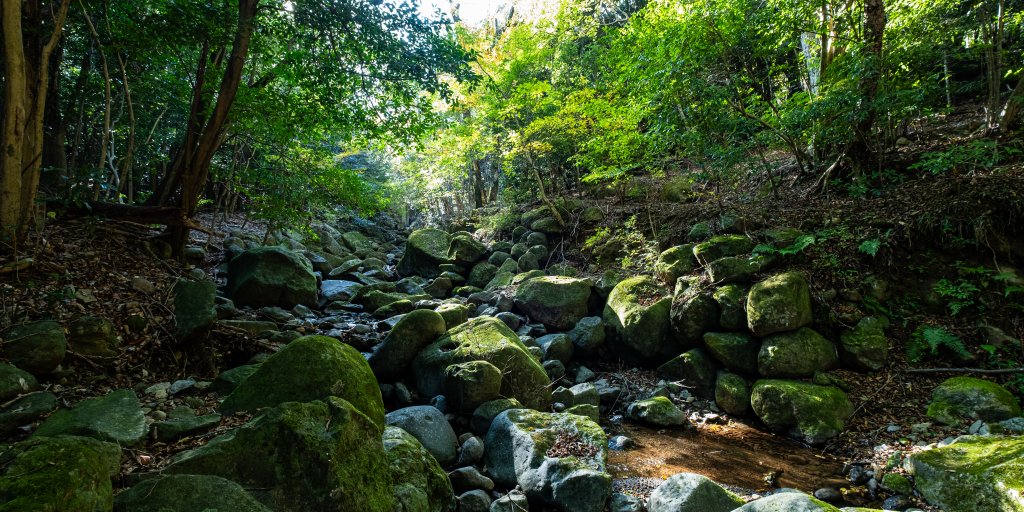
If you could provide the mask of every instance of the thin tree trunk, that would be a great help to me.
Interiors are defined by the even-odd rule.
[[[74,91],[72,104],[77,103],[77,115],[71,153],[68,166],[67,183],[70,189],[72,175],[77,169],[77,164],[79,152],[81,148],[84,125],[84,115],[86,99],[84,92],[87,84],[92,61],[91,56],[93,47],[90,41],[90,47],[85,53],[82,60],[81,67]]]
[[[1015,128],[1019,120],[1019,115],[1024,98],[1024,74],[1019,78],[1017,83],[1006,102],[1001,114],[1000,125],[1000,130],[1004,132],[1009,132]]]
[[[79,4],[96,45],[98,53],[100,57],[102,73],[104,78],[105,87],[104,116],[104,122],[97,167],[97,172],[101,172],[106,168],[107,152],[107,145],[110,138],[111,124],[111,82],[108,63],[97,31],[83,4],[80,0]],[[94,185],[92,197],[94,201],[98,199],[102,189],[101,184],[104,180],[101,174],[94,177]]]
[[[16,246],[16,238],[21,225],[20,207],[21,199],[23,156],[22,153],[27,113],[26,105],[27,101],[26,66],[21,26],[22,6],[20,1],[3,1],[2,6],[2,23],[4,47],[5,73],[5,92],[2,143],[0,187],[0,242],[5,242],[9,237],[14,243],[12,247]]]

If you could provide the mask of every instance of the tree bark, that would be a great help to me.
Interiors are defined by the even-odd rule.
[[[857,139],[851,151],[858,172],[866,172],[874,168],[878,162],[877,148],[873,144],[873,130],[877,114],[876,102],[882,75],[884,33],[886,22],[884,0],[866,0],[864,10],[865,19],[864,34],[868,65],[859,85],[864,112],[863,118],[855,126]]]
[[[0,223],[0,241],[5,241],[9,238],[16,243],[16,238],[21,225],[21,196],[23,157],[22,153],[25,134],[27,110],[26,66],[21,24],[22,6],[20,1],[3,1],[1,12],[4,47],[5,71],[5,88],[2,146],[3,151],[0,160]]]

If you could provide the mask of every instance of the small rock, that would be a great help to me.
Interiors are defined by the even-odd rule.
[[[840,491],[831,487],[819,488],[814,493],[814,497],[820,500],[830,503],[835,503],[842,500],[842,495]]]
[[[913,503],[907,496],[899,495],[888,497],[883,503],[883,509],[886,510],[902,511],[907,509],[913,505]]]
[[[644,502],[639,498],[623,493],[613,493],[609,502],[609,508],[610,512],[645,512],[646,508]]]
[[[461,512],[489,512],[491,505],[491,499],[487,492],[479,489],[466,492],[458,497],[458,510]]]
[[[138,291],[146,294],[150,294],[156,292],[156,288],[154,284],[150,281],[146,279],[140,277],[132,278],[131,284],[132,288]]]
[[[456,435],[450,424],[439,410],[430,406],[413,406],[388,413],[385,417],[386,424],[399,427],[405,430],[419,441],[427,451],[433,455],[442,466],[447,466],[456,460],[458,446]]]
[[[631,448],[635,445],[634,441],[630,438],[623,435],[615,436],[609,440],[609,448],[613,450],[622,451]]]
[[[514,490],[494,501],[491,505],[490,512],[529,512],[529,504],[527,498],[523,493]]]
[[[481,438],[469,434],[469,437],[463,441],[459,452],[459,456],[456,465],[462,467],[475,465],[481,461],[483,457],[485,448],[484,444]]]
[[[465,491],[476,489],[481,489],[486,491],[490,491],[494,489],[494,482],[482,474],[474,467],[469,466],[457,469],[448,474],[451,483],[456,492]]]

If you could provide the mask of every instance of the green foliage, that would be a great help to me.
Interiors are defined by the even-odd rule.
[[[941,297],[947,300],[947,305],[951,314],[955,316],[965,309],[977,306],[976,299],[981,290],[967,280],[959,279],[955,281],[951,281],[947,279],[940,279],[934,286],[934,291]]]
[[[812,245],[816,243],[817,239],[814,235],[801,235],[797,237],[792,245],[779,249],[769,244],[759,244],[751,251],[755,254],[769,254],[792,255],[799,254]]]
[[[929,325],[921,325],[914,332],[906,348],[906,353],[909,361],[916,363],[920,362],[925,356],[938,356],[940,349],[945,349],[967,360],[971,355],[964,341],[959,337],[940,327]]]
[[[1018,147],[1001,145],[995,139],[976,139],[964,144],[954,144],[944,151],[927,152],[922,155],[920,161],[910,166],[910,169],[923,171],[936,175],[940,175],[948,173],[972,173],[979,170],[987,170],[1011,158],[1018,157],[1022,153]]]
[[[880,248],[882,244],[879,239],[871,239],[863,241],[858,247],[858,250],[863,253],[873,257],[877,255],[877,253]]]

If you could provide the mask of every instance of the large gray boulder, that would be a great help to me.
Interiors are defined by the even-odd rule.
[[[649,276],[638,276],[620,281],[610,292],[604,311],[603,318],[618,341],[644,358],[650,358],[656,355],[663,349],[670,326],[670,312],[672,300],[667,291]]]
[[[493,317],[478,317],[449,331],[436,342],[422,350],[412,364],[412,377],[422,396],[436,396],[445,392],[446,372],[449,366],[472,361],[487,361],[502,371],[501,395],[519,400],[524,406],[535,409],[546,409],[550,404],[550,380],[540,363],[531,355],[516,335],[501,321]]]
[[[757,381],[751,392],[751,406],[756,415],[772,430],[787,433],[791,436],[812,445],[819,445],[838,435],[843,429],[846,421],[853,413],[853,407],[844,391],[836,387],[811,384],[795,381],[766,379]]]
[[[451,512],[455,510],[456,502],[450,481],[438,462],[422,445],[416,438],[401,428],[389,426],[384,430],[383,443],[391,469],[394,483],[395,512]]]
[[[917,489],[928,502],[947,512],[1001,511],[1014,512],[1024,512],[1024,484],[1022,464],[1024,460],[1024,438],[1016,436],[1011,437],[995,436],[964,436],[949,445],[915,453],[903,463],[913,476]]]
[[[297,305],[315,306],[317,302],[317,281],[309,261],[300,254],[280,247],[258,247],[248,250],[231,260],[228,265],[227,294],[237,306],[249,306],[253,307],[276,306],[289,309]]]
[[[397,267],[399,274],[404,276],[417,275],[429,278],[435,277],[441,273],[439,265],[449,262],[448,255],[448,249],[451,243],[451,238],[446,232],[431,228],[425,228],[412,232],[407,241],[405,252]]]
[[[989,422],[1001,421],[1021,415],[1021,409],[1017,398],[1005,388],[994,382],[978,378],[961,376],[948,379],[934,389],[932,395],[932,400],[927,409],[928,416],[945,424],[955,424],[968,420],[980,419]]]
[[[388,413],[385,418],[387,425],[403,429],[419,441],[426,450],[444,467],[454,462],[457,456],[458,440],[454,431],[442,412],[433,406],[411,406]]]
[[[810,377],[816,372],[834,369],[838,363],[838,355],[834,344],[810,328],[805,327],[794,331],[775,334],[764,338],[758,357],[758,370],[762,376],[788,378]]]
[[[720,486],[704,476],[692,473],[679,473],[668,478],[651,493],[647,507],[648,512],[730,512],[743,505],[744,501],[738,496]]]
[[[374,373],[381,382],[391,382],[405,377],[412,362],[421,350],[435,341],[447,331],[445,318],[433,310],[420,309],[404,315],[375,349],[368,359],[369,364]]]
[[[273,407],[246,424],[212,440],[204,446],[181,453],[163,470],[163,474],[215,475],[234,481],[250,491],[260,502],[273,510],[343,512],[352,511],[393,512],[394,492],[392,471],[382,442],[383,428],[345,400],[333,397],[325,401],[289,402]]]
[[[748,327],[754,335],[760,337],[779,332],[791,331],[810,324],[813,320],[809,284],[802,274],[791,272],[772,276],[753,285],[747,299],[746,308]]]
[[[527,280],[519,285],[515,295],[515,305],[533,319],[542,323],[551,328],[559,330],[569,330],[586,315],[591,292],[591,284],[587,280],[558,276],[545,276]]]
[[[524,409],[512,409],[499,414],[492,423],[486,437],[485,461],[491,477],[499,484],[508,487],[520,486],[530,500],[567,512],[601,512],[611,492],[611,477],[606,471],[606,435],[597,423],[581,416],[564,413],[545,413]]]

